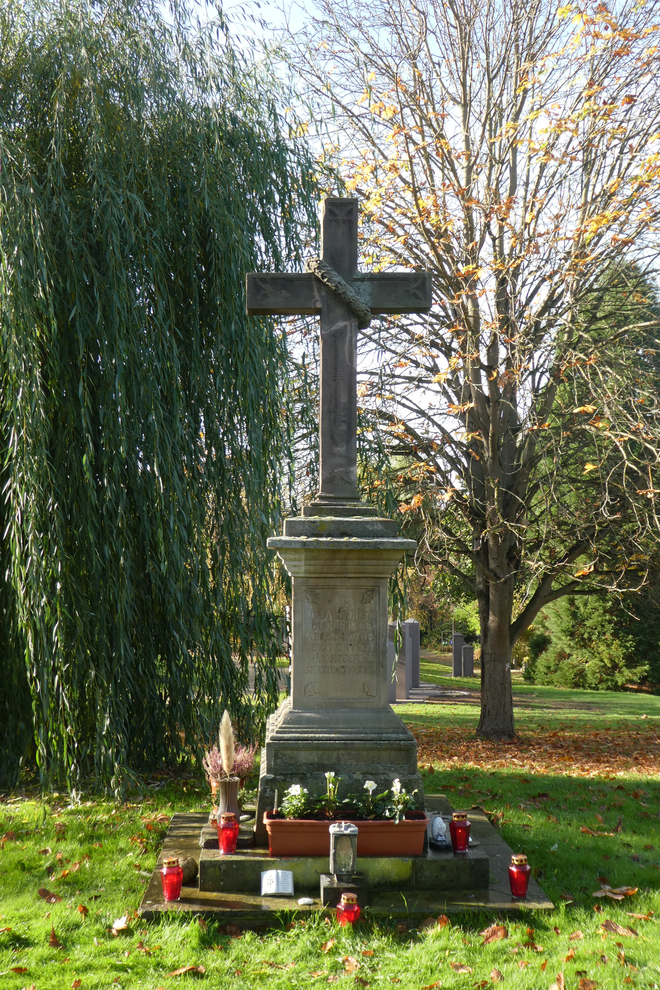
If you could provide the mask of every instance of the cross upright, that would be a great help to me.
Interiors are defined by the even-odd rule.
[[[369,514],[371,510],[361,502],[357,484],[357,330],[368,326],[372,315],[428,312],[431,306],[431,276],[425,272],[358,273],[357,268],[358,200],[353,198],[325,198],[321,208],[321,258],[308,260],[305,274],[251,273],[247,275],[247,312],[251,315],[294,315],[321,314],[320,363],[321,388],[319,425],[320,447],[320,484],[318,496],[305,511],[306,515],[338,515]]]

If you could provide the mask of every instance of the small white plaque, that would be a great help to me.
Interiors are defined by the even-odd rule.
[[[286,896],[293,896],[294,891],[293,874],[291,871],[281,870],[269,870],[261,872],[261,896],[279,895]]]

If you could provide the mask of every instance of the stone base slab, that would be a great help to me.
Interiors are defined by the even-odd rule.
[[[364,917],[400,919],[414,925],[415,916],[424,918],[444,913],[485,910],[494,912],[526,912],[530,910],[552,910],[554,906],[545,895],[535,880],[531,878],[526,901],[514,900],[510,893],[507,870],[512,851],[480,809],[469,810],[473,836],[480,846],[458,861],[464,863],[479,854],[479,858],[486,857],[489,865],[490,883],[480,888],[433,889],[423,887],[411,888],[404,885],[387,887],[377,886],[369,889]],[[296,912],[299,917],[323,911],[319,893],[318,878],[308,890],[296,886],[294,897],[260,897],[258,885],[251,892],[227,890],[221,892],[201,890],[196,882],[183,886],[180,901],[166,903],[162,896],[159,871],[162,859],[171,855],[191,856],[201,863],[200,831],[207,821],[207,814],[187,814],[173,815],[156,868],[146,889],[139,913],[146,920],[155,919],[165,912],[181,912],[213,918],[220,922],[256,928],[281,924],[281,912]],[[426,810],[450,814],[452,809],[443,795],[425,795]],[[297,901],[302,895],[312,899],[312,905],[298,905]],[[277,862],[268,857],[269,868],[274,868]],[[368,858],[358,861],[361,872]],[[451,853],[439,853],[449,860],[454,859]]]

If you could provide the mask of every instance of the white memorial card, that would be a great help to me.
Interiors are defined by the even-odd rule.
[[[288,896],[293,896],[294,892],[293,875],[291,871],[273,869],[261,872],[261,896],[277,895]]]

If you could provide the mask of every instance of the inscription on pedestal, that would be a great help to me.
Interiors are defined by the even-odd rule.
[[[368,705],[379,699],[382,676],[381,645],[379,641],[379,588],[342,589],[319,586],[305,589],[303,607],[302,696],[312,708],[317,703],[352,700],[363,705]]]

